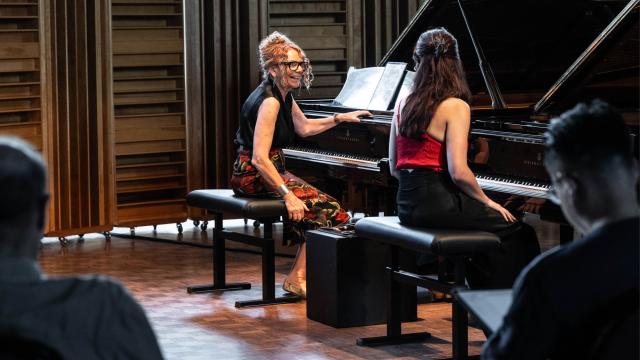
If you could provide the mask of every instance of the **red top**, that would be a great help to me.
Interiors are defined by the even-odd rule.
[[[446,171],[447,167],[446,156],[446,149],[443,144],[431,136],[425,133],[420,140],[413,139],[398,135],[396,139],[396,169],[403,169],[429,168],[435,171],[440,172]]]

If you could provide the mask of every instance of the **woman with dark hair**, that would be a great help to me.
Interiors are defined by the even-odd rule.
[[[349,216],[334,198],[318,190],[286,170],[282,148],[292,145],[297,136],[304,137],[320,133],[333,127],[342,122],[358,122],[361,115],[372,115],[366,111],[359,111],[337,114],[321,119],[307,119],[293,98],[291,90],[304,86],[308,89],[313,78],[311,66],[303,50],[286,36],[278,32],[274,32],[261,41],[258,50],[264,81],[255,89],[242,106],[235,142],[238,147],[238,156],[235,162],[231,182],[235,194],[246,196],[279,197],[284,199],[288,214],[286,221],[284,238],[290,245],[301,244],[293,267],[283,284],[284,290],[306,297],[306,247],[304,241],[304,231],[321,227],[337,226],[349,220]]]
[[[399,190],[397,195],[398,213],[401,222],[408,225],[438,228],[476,229],[493,232],[501,236],[502,248],[499,252],[474,256],[469,267],[468,280],[473,287],[510,287],[521,269],[540,252],[535,233],[531,227],[518,221],[507,209],[490,199],[481,189],[467,162],[468,136],[470,129],[470,93],[460,59],[456,40],[445,28],[437,28],[422,33],[416,44],[413,56],[416,66],[416,73],[411,93],[404,99],[398,102],[392,122],[389,149],[391,175],[399,179]]]

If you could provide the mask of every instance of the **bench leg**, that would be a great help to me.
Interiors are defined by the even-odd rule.
[[[464,308],[458,301],[454,300],[452,304],[452,336],[453,358],[454,360],[461,359],[467,359],[468,351],[468,317],[467,312]],[[465,287],[465,258],[461,258],[454,261],[455,286]]]
[[[262,299],[256,300],[238,301],[234,304],[236,308],[252,307],[276,304],[289,303],[293,303],[302,299],[298,296],[292,295],[281,297],[275,297],[275,257],[273,235],[273,221],[264,221],[264,240],[262,246]]]
[[[390,265],[387,269],[387,336],[363,338],[357,339],[357,345],[374,347],[377,346],[424,341],[432,336],[429,332],[425,332],[406,334],[401,334],[402,314],[402,292],[401,285],[398,281],[394,281],[393,276],[394,272],[399,271],[399,249],[394,246],[390,246]]]
[[[225,240],[222,232],[223,226],[223,215],[220,213],[216,213],[213,234],[213,284],[189,286],[186,291],[189,293],[197,293],[210,292],[216,290],[225,291],[251,289],[251,283],[226,283],[225,273],[226,269],[226,263],[225,254],[226,256]]]

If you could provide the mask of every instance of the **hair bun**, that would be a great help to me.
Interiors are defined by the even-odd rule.
[[[277,31],[275,31],[263,39],[260,43],[258,48],[260,53],[263,54],[265,48],[272,46],[281,45],[288,45],[293,43],[287,36]]]

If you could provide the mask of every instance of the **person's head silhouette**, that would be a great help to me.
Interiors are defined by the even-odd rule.
[[[35,258],[36,256],[45,221],[45,210],[48,199],[46,188],[46,170],[41,156],[29,145],[20,139],[0,136],[0,256],[13,257],[28,257]]]

